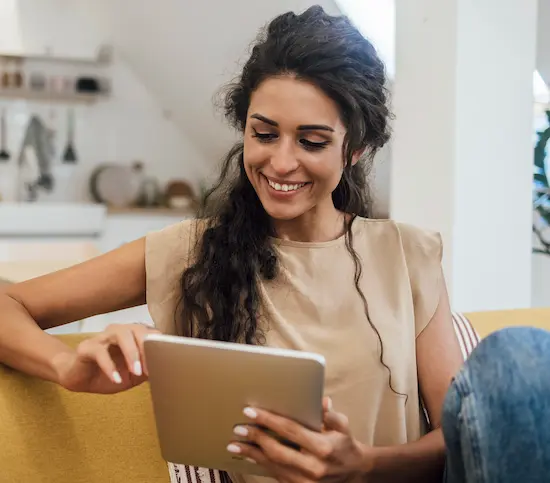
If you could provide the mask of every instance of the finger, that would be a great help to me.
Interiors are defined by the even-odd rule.
[[[269,470],[278,482],[300,483],[309,483],[309,480],[304,475],[304,474],[290,467],[279,465],[269,460],[262,450],[252,445],[241,442],[235,442],[228,445],[227,449],[231,454],[238,455],[253,464],[257,464]]]
[[[79,345],[77,349],[77,353],[84,362],[95,362],[101,370],[106,376],[110,380],[117,384],[122,384],[122,378],[116,367],[116,365],[111,357],[107,347],[103,344],[90,340],[86,340]]]
[[[118,346],[126,362],[129,372],[139,377],[143,374],[140,351],[132,330],[127,327],[124,327],[113,332],[113,339],[111,339],[111,344],[119,345]]]
[[[324,412],[328,412],[332,410],[333,406],[332,399],[329,397],[324,397],[323,400],[323,410]]]
[[[117,369],[113,361],[107,348],[102,347],[96,354],[96,362],[100,368],[110,380],[117,384],[121,384],[123,382],[120,373]]]
[[[237,455],[248,461],[252,463],[257,464],[269,469],[274,472],[276,471],[275,466],[272,462],[270,462],[262,451],[262,450],[258,448],[244,442],[239,441],[230,443],[227,447],[227,451],[233,455]]]
[[[246,439],[246,443],[251,443],[258,446],[258,447],[269,461],[278,465],[297,470],[299,473],[307,475],[310,477],[317,477],[326,471],[326,466],[324,462],[310,453],[297,450],[284,444],[269,434],[264,430],[256,426],[237,426],[234,431],[236,435]],[[245,446],[255,448],[249,444],[245,444]],[[253,457],[247,453],[246,457]]]
[[[325,475],[324,465],[318,460],[307,461],[302,464],[294,464],[291,459],[289,464],[284,463],[285,459],[275,457],[263,447],[254,445],[240,441],[236,442],[232,442],[227,448],[230,453],[239,455],[247,461],[261,465],[271,471],[278,481],[303,482],[320,479]],[[291,449],[301,458],[301,454]],[[273,440],[275,444],[281,445],[277,441]],[[304,460],[308,459],[307,456]]]
[[[332,449],[327,438],[320,433],[312,431],[300,424],[291,420],[267,411],[254,408],[247,408],[243,411],[245,416],[254,421],[254,424],[264,427],[272,431],[281,437],[297,445],[306,451],[318,457],[323,458],[326,454],[331,452]]]
[[[346,415],[332,410],[324,413],[324,423],[326,430],[330,430],[349,435],[350,431],[349,426],[349,421]]]
[[[145,356],[144,341],[147,334],[152,333],[161,333],[156,329],[140,324],[135,324],[132,328],[132,332],[138,348],[142,365],[143,374],[148,375],[148,369]]]

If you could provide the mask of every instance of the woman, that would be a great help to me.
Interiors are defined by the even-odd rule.
[[[441,481],[447,453],[441,427],[443,403],[452,379],[463,363],[451,321],[449,304],[441,269],[441,243],[439,235],[389,221],[368,219],[372,208],[365,180],[375,153],[388,141],[388,115],[385,70],[372,45],[343,17],[331,17],[315,6],[300,15],[288,13],[274,19],[256,44],[239,80],[229,87],[225,100],[226,116],[242,134],[242,141],[230,151],[201,220],[182,222],[88,262],[5,290],[0,301],[0,361],[20,370],[56,382],[70,390],[109,393],[123,391],[145,381],[147,370],[142,348],[143,337],[150,329],[138,324],[111,327],[72,350],[40,330],[87,317],[147,302],[157,329],[167,333],[312,351],[323,354],[327,361],[325,431],[320,435],[258,408],[248,408],[246,414],[252,424],[235,430],[255,445],[228,441],[228,450],[270,468],[280,481],[343,480],[366,478],[370,481]],[[460,398],[456,393],[469,372],[461,371],[449,397],[455,413],[447,412],[449,433],[459,427]],[[460,447],[448,455],[456,482],[470,476],[477,466],[461,459]],[[281,445],[254,425],[266,426],[302,446],[301,452]],[[491,354],[507,341],[501,337],[478,352]],[[426,432],[419,417],[425,407],[432,431]],[[253,476],[231,475],[235,481],[254,481]],[[452,437],[448,446],[460,440],[460,435]]]

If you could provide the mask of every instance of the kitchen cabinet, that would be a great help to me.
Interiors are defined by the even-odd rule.
[[[40,237],[52,240],[72,239],[76,237],[94,239],[104,231],[104,224],[106,216],[106,208],[100,204],[84,203],[65,203],[61,202],[49,203],[36,203],[2,202],[0,206],[0,237],[20,238],[22,243],[26,239],[32,240]]]

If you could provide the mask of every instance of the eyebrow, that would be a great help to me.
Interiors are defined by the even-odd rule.
[[[334,129],[327,125],[319,124],[308,124],[306,125],[301,125],[297,127],[297,131],[306,131],[321,130],[325,131],[334,132]],[[274,127],[278,127],[279,125],[277,122],[257,113],[250,115],[250,117],[261,121],[265,123]]]

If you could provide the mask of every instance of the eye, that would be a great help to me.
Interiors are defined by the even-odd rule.
[[[313,151],[320,150],[326,147],[329,143],[329,141],[317,142],[313,142],[306,139],[300,139],[300,142],[305,149],[308,150]]]
[[[265,143],[270,142],[278,137],[277,134],[273,133],[261,133],[256,130],[256,129],[252,128],[254,133],[251,137],[257,138],[260,142],[264,142]]]

